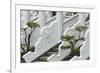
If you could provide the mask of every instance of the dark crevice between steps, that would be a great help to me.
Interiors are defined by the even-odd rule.
[[[87,58],[86,59],[86,60],[90,60],[90,57],[89,57]]]

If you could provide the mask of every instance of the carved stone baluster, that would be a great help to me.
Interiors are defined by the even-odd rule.
[[[46,19],[45,15],[45,11],[39,11],[39,20],[40,28],[43,28],[45,24]]]
[[[27,25],[26,24],[30,19],[30,14],[28,10],[21,10],[21,28],[23,28]]]
[[[62,32],[63,19],[63,12],[57,12],[57,16],[56,16],[58,28],[58,39],[61,40]]]
[[[28,26],[26,25],[28,21],[30,20],[29,14],[30,15],[28,10],[21,10],[21,47],[23,47],[26,52],[26,46],[25,45],[26,43],[25,43],[27,40],[25,41],[25,31],[24,31],[24,28],[26,28]],[[27,39],[27,38],[26,39]],[[22,48],[21,49],[22,49]]]
[[[86,17],[85,13],[79,13],[79,20],[82,26],[84,26],[84,25],[86,21],[85,22]]]
[[[38,17],[38,11],[37,11],[33,10],[35,11],[30,11],[30,22],[32,20],[36,20]]]
[[[52,16],[52,12],[50,11],[48,11],[47,15],[47,19],[50,19]]]
[[[80,24],[81,26],[85,26],[86,20],[86,13],[79,13],[79,18]],[[84,31],[81,33],[81,37],[83,37],[84,36],[86,31]]]

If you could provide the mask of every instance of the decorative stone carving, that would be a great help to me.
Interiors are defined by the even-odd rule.
[[[84,42],[82,47],[80,49],[80,56],[78,57],[79,56],[75,56],[70,60],[87,60],[85,59],[89,58],[90,54],[90,45],[89,47],[90,43],[89,36],[90,38],[89,34],[90,36],[90,32],[89,29],[86,33],[85,37],[86,41]]]
[[[47,15],[45,14],[48,14],[44,11],[39,11],[39,15],[38,15],[39,17],[37,21],[35,22],[38,22],[40,24],[40,28],[38,28],[35,30],[33,35],[31,36],[34,37],[30,39],[32,40],[31,43],[32,41],[31,45],[34,46],[35,46],[35,52],[32,52],[30,51],[23,56],[23,58],[24,58],[26,62],[32,62],[34,61],[43,54],[49,50],[58,43],[61,42],[61,36],[64,35],[71,35],[75,36],[76,39],[79,38],[79,32],[78,32],[74,29],[79,26],[84,26],[88,27],[89,25],[84,24],[86,23],[85,18],[86,16],[83,14],[70,14],[72,15],[68,18],[67,18],[63,16],[65,14],[62,12],[58,12],[57,11],[56,16],[52,17],[51,16],[51,12],[47,12],[50,13],[50,15],[48,15],[49,20],[48,21],[46,17]],[[62,60],[69,55],[70,55],[71,51],[71,49],[70,48],[64,49],[61,48],[62,45],[67,45],[70,43],[68,42],[62,41],[62,42],[59,46],[58,50],[58,54],[54,54],[52,55],[48,58],[46,59],[49,61],[60,61]],[[78,41],[75,46],[76,47],[80,46],[80,45],[84,44],[83,41]],[[87,31],[86,29],[86,31],[82,31],[81,34],[80,38],[81,37],[85,37],[85,35]],[[84,52],[89,50],[87,49],[81,50],[84,51],[80,53],[83,57],[84,55],[82,54],[86,53]],[[90,53],[87,53],[88,57],[89,56],[88,54]],[[85,46],[87,47],[86,44]],[[35,37],[34,35],[35,33]]]
[[[71,49],[70,48],[68,49],[61,49],[61,46],[64,45],[68,45],[68,44],[67,40],[66,42],[63,41],[60,45],[58,49],[59,49],[59,51],[57,55],[55,54],[51,55],[48,59],[48,61],[58,61],[62,60],[66,57],[71,53]],[[82,21],[78,21],[77,23],[72,26],[74,27],[67,28],[63,34],[66,35],[66,34],[69,35],[74,35],[76,39],[79,37],[79,32],[78,32],[74,29],[79,26],[83,26],[82,25],[80,22]],[[77,47],[83,44],[84,42],[83,41],[79,41],[79,43],[78,41],[75,47]],[[80,37],[85,37],[85,35],[86,31],[82,31],[81,34],[82,36]],[[88,24],[85,22],[84,26],[86,26]],[[66,54],[63,53],[67,52],[66,53]],[[89,45],[88,43],[87,45]],[[86,40],[87,40],[87,39],[86,38]],[[89,50],[88,49],[88,51],[89,51]],[[86,56],[85,55],[85,57],[86,57]]]

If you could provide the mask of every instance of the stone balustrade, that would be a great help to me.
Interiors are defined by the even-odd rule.
[[[21,28],[25,28],[26,27],[26,23],[31,20],[33,20],[39,24],[40,26],[40,27],[35,29],[34,33],[32,33],[31,43],[30,45],[35,47],[35,52],[30,51],[26,53],[23,57],[26,62],[31,62],[33,61],[49,50],[54,46],[60,42],[61,42],[61,36],[64,35],[73,35],[77,37],[75,38],[77,38],[79,34],[75,31],[75,28],[78,26],[85,26],[89,27],[89,24],[90,23],[85,21],[87,15],[84,14],[86,13],[78,13],[76,14],[68,12],[62,12],[58,11],[55,16],[51,16],[53,15],[52,11],[31,11],[25,10],[21,12]],[[69,49],[61,49],[61,46],[65,44],[66,43],[62,41],[62,42],[59,46],[58,50],[58,54],[53,54],[47,58],[47,61],[60,61],[62,60],[69,55],[70,55],[71,51],[70,47]],[[81,33],[83,38],[84,37],[85,37],[84,35],[86,34],[87,30]],[[23,39],[25,34],[23,36],[23,31],[21,37],[21,41],[23,42],[20,43],[24,43]],[[80,41],[76,46],[78,46],[84,42]],[[83,55],[81,50],[80,54]],[[84,59],[86,59],[85,56]],[[65,15],[70,15],[68,16]],[[28,30],[27,33],[29,32]],[[88,24],[86,24],[87,22]],[[86,40],[88,40],[87,38]],[[89,54],[88,55],[89,57]]]

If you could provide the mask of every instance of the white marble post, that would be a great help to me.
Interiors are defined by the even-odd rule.
[[[86,17],[85,13],[79,13],[79,20],[82,26],[83,25],[84,27]]]
[[[42,28],[45,24],[46,19],[45,12],[46,11],[39,11],[39,18],[40,28]]]
[[[36,18],[38,14],[37,15],[37,11],[30,11],[30,21],[35,19]]]
[[[63,12],[63,16],[67,16],[67,12]]]
[[[47,15],[47,19],[50,19],[52,16],[52,12],[50,10]]]
[[[57,12],[57,16],[56,16],[58,27],[58,39],[61,40],[62,33],[62,29],[63,19],[63,12]]]
[[[90,13],[86,13],[85,16],[87,18],[89,14]]]
[[[21,26],[23,29],[26,25],[26,24],[30,19],[30,14],[28,10],[22,10],[21,13]]]

